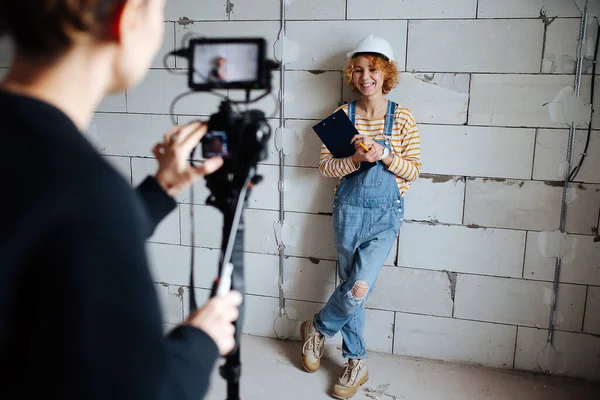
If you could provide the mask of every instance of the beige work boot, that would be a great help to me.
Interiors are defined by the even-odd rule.
[[[349,399],[355,395],[359,387],[367,382],[369,378],[368,375],[366,360],[362,359],[350,359],[348,363],[344,367],[344,369],[337,383],[334,387],[332,395],[336,398],[341,399]]]
[[[311,373],[317,371],[320,365],[320,360],[323,354],[325,337],[319,332],[316,329],[313,321],[306,321],[301,324],[300,332],[303,344],[302,353],[302,363],[305,370]]]

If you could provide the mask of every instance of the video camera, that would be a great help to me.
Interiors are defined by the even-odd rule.
[[[207,133],[202,140],[202,157],[207,158],[221,155],[225,160],[225,164],[252,164],[265,159],[268,154],[265,145],[272,133],[262,110],[252,110],[241,112],[234,111],[233,106],[240,104],[248,104],[263,98],[271,92],[271,71],[277,68],[279,64],[266,58],[266,41],[262,38],[197,38],[190,41],[185,53],[189,63],[188,78],[188,86],[192,91],[207,92],[219,89],[246,91],[246,102],[236,102],[227,98],[222,102],[218,112],[212,115],[209,120]],[[265,94],[254,100],[250,100],[249,93],[254,90],[267,90]]]

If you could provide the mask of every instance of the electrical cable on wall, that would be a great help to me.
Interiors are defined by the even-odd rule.
[[[594,56],[593,59],[591,88],[590,101],[591,109],[588,126],[585,146],[578,164],[571,172],[568,179],[571,182],[573,182],[579,173],[581,169],[583,163],[587,155],[589,145],[591,136],[593,114],[594,112],[594,96],[595,82],[598,50],[599,46],[600,38],[600,22],[598,18],[594,17],[598,26],[595,44]]]
[[[545,347],[538,353],[537,360],[537,364],[541,371],[547,374],[553,372],[552,368],[556,368],[561,355],[554,347],[554,343],[555,331],[558,320],[557,309],[562,263],[562,254],[558,254],[556,258],[551,297],[550,302],[550,309],[548,325],[548,333]],[[560,226],[559,230],[563,240],[566,235],[566,223],[569,187],[572,164],[572,157],[575,132],[575,122],[572,122],[569,131],[569,137],[567,147],[567,168],[565,172],[565,176],[563,188],[560,219]],[[588,1],[586,0],[585,6],[581,18],[579,40],[574,88],[576,97],[580,97],[583,60],[583,50],[586,34],[588,14]]]

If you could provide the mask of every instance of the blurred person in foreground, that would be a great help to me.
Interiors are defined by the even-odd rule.
[[[148,177],[134,190],[98,153],[83,135],[104,95],[121,92],[140,83],[162,43],[165,0],[0,0],[0,32],[8,35],[16,49],[11,69],[0,84],[0,136],[3,146],[0,168],[3,183],[0,220],[0,370],[0,399],[27,398],[40,390],[47,399],[199,399],[205,395],[216,359],[230,352],[234,345],[234,325],[242,298],[237,292],[211,300],[165,337],[158,303],[145,252],[145,242],[160,221],[176,207],[175,194],[189,186],[196,179],[213,172],[223,164],[221,158],[209,159],[200,167],[191,167],[185,160],[207,130],[205,124],[197,122],[170,130],[152,150],[158,161],[158,173]]]

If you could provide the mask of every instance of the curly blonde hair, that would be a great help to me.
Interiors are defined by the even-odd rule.
[[[358,54],[349,60],[344,70],[344,74],[346,81],[354,92],[360,93],[360,91],[353,82],[353,75],[355,68],[355,61],[358,56],[364,56],[368,59],[370,64],[376,69],[382,71],[384,75],[383,90],[383,94],[389,93],[399,82],[399,73],[396,62],[388,60],[376,54]]]

